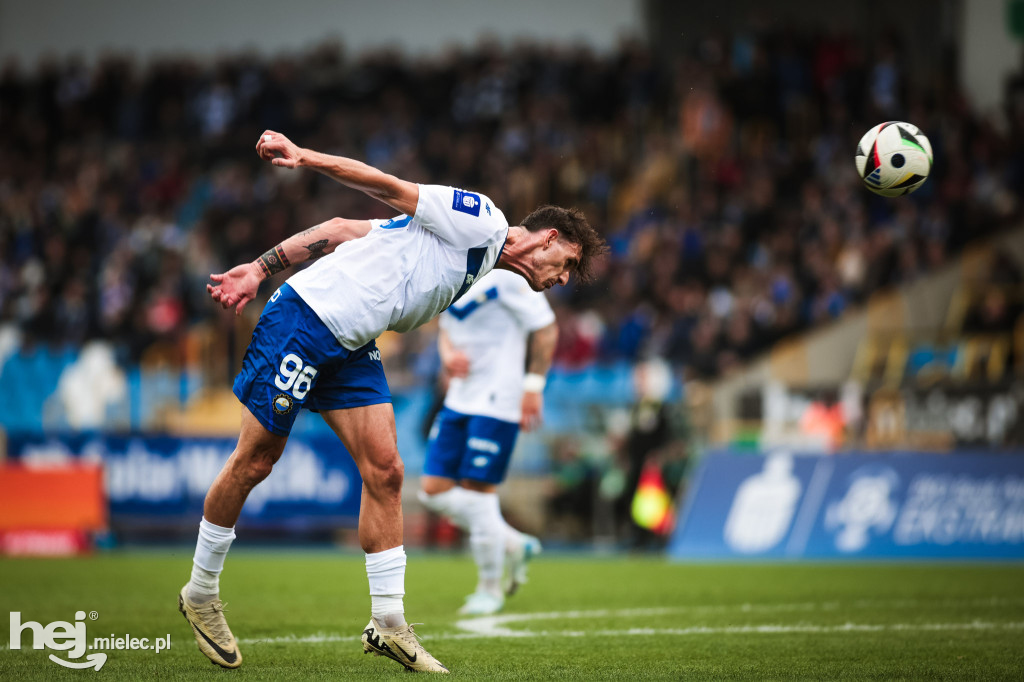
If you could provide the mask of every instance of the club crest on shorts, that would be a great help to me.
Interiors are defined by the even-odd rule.
[[[294,401],[291,396],[283,393],[279,393],[274,398],[272,403],[275,413],[280,414],[286,414],[292,410],[294,406]]]

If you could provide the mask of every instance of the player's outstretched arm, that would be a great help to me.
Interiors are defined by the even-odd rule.
[[[546,382],[546,376],[551,366],[558,336],[557,323],[553,322],[548,325],[532,332],[530,336],[528,351],[527,373],[524,379],[524,390],[521,407],[522,411],[521,428],[529,432],[542,424],[543,392]]]
[[[236,314],[240,314],[249,301],[254,298],[262,281],[298,263],[318,258],[331,252],[340,244],[366,235],[371,229],[371,221],[334,218],[290,237],[266,252],[255,261],[237,266],[224,273],[210,275],[215,285],[207,284],[207,290],[211,297],[225,308],[235,307]]]
[[[256,147],[259,156],[277,166],[288,168],[307,167],[322,173],[347,186],[357,189],[403,213],[412,216],[416,210],[419,194],[419,185],[398,178],[361,162],[344,157],[330,155],[299,147],[282,134],[267,130],[261,135]]]

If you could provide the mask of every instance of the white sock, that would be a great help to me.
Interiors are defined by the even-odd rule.
[[[508,524],[504,517],[501,517],[502,530],[504,541],[504,549],[506,554],[518,551],[524,542],[523,535],[520,531]]]
[[[475,501],[469,493],[473,492],[457,486],[446,491],[431,495],[421,490],[418,494],[419,500],[429,509],[444,516],[455,525],[465,531],[470,531],[473,508]]]
[[[499,500],[497,493],[486,493],[462,489],[471,503],[470,528],[470,544],[472,553],[478,568],[478,590],[498,595],[502,595],[501,580],[504,567],[505,545],[505,538]]]
[[[405,592],[404,583],[406,560],[404,546],[400,546],[379,552],[366,554],[366,569],[371,599],[371,615],[382,627],[391,628],[405,625],[403,597]]]
[[[196,602],[208,601],[219,594],[219,576],[223,569],[226,555],[235,536],[234,529],[222,527],[209,522],[204,517],[200,524],[198,539],[193,561],[193,567],[188,589],[188,597]]]
[[[502,594],[501,579],[504,568],[504,553],[517,548],[522,541],[520,533],[506,523],[501,515],[498,493],[482,493],[457,486],[441,493],[429,495],[421,491],[418,497],[426,507],[446,517],[456,525],[469,533],[471,551],[478,568],[478,591]]]

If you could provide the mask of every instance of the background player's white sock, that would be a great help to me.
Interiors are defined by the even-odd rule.
[[[419,499],[429,509],[445,516],[457,526],[469,533],[471,550],[478,567],[478,591],[486,591],[502,595],[501,579],[504,568],[504,554],[508,551],[514,551],[522,543],[521,534],[505,522],[501,514],[498,493],[482,493],[457,486],[449,490],[431,496],[420,491]]]
[[[376,553],[367,553],[365,561],[371,599],[371,614],[378,624],[386,628],[398,627],[405,625],[403,597],[404,597],[404,581],[406,565],[406,556],[403,545]]]
[[[498,495],[494,493],[486,493],[462,489],[471,501],[470,532],[470,540],[471,550],[478,568],[479,580],[477,590],[502,596],[501,580],[504,567],[505,539]]]
[[[193,561],[193,567],[188,589],[188,596],[190,600],[201,603],[212,599],[219,594],[219,576],[222,571],[226,555],[235,536],[234,529],[222,527],[209,522],[204,517],[200,524],[199,535]]]
[[[468,532],[470,530],[471,520],[475,498],[466,494],[474,492],[457,486],[446,491],[431,495],[421,491],[417,494],[420,500],[428,509],[444,516],[459,528]]]
[[[504,548],[506,553],[512,553],[518,551],[523,544],[524,541],[522,532],[509,525],[502,515],[500,518],[504,542]]]

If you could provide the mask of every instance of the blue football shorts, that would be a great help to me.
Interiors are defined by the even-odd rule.
[[[519,424],[489,417],[463,414],[444,407],[438,415],[431,430],[423,472],[424,474],[458,480],[466,479],[484,483],[497,484],[504,481],[519,430]]]
[[[342,346],[315,313],[286,282],[273,294],[262,313],[244,357],[241,370],[234,382],[233,392],[266,429],[278,435],[288,436],[300,407],[318,411],[350,408],[392,402],[378,349],[373,341],[356,350],[350,351]]]

